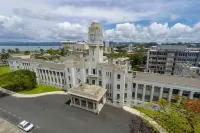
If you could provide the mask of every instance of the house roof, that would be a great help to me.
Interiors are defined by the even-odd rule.
[[[99,100],[103,97],[107,90],[99,86],[95,85],[82,84],[78,84],[78,85],[72,88],[68,91],[69,94],[74,95],[85,98],[97,101],[101,101]]]

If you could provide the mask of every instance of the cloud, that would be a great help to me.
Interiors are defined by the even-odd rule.
[[[106,40],[120,41],[124,41],[143,42],[166,42],[166,39],[171,42],[180,42],[178,41],[185,42],[199,42],[199,39],[198,39],[200,32],[200,23],[198,23],[192,27],[179,23],[176,24],[171,27],[169,27],[167,23],[163,24],[155,22],[150,25],[146,27],[144,26],[139,25],[135,25],[132,23],[127,23],[117,24],[115,29],[106,30],[104,34]]]

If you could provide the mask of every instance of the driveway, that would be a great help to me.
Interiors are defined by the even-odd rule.
[[[131,123],[131,119],[135,116],[119,108],[113,107],[109,105],[105,105],[101,111],[99,115],[74,107],[70,106],[64,103],[70,98],[65,95],[53,95],[45,96],[34,98],[17,98],[5,95],[7,96],[0,97],[0,117],[2,116],[7,119],[11,122],[16,125],[22,120],[24,119],[34,124],[37,127],[31,133],[129,133],[129,124]]]

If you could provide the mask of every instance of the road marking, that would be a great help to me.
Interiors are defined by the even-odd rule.
[[[6,110],[3,110],[3,112],[6,112]]]
[[[7,112],[10,114],[11,116],[11,112]]]
[[[39,128],[41,127],[37,126],[35,127]]]
[[[17,115],[13,114],[14,117]]]
[[[22,119],[20,117],[17,118]]]

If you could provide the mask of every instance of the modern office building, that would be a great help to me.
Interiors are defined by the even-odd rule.
[[[160,46],[152,47],[148,52],[146,68],[146,71],[152,73],[166,74],[170,75],[174,75],[176,65],[180,63],[184,63],[188,62],[194,66],[200,66],[200,51],[196,49],[190,49],[185,46],[164,45],[163,45],[158,45]]]
[[[14,58],[12,57],[8,60],[11,70],[26,69],[31,70],[35,72],[37,77],[37,82],[40,84],[45,84],[58,87],[69,92],[71,95],[72,101],[71,105],[81,107],[83,106],[79,104],[82,99],[87,97],[81,94],[81,95],[74,94],[74,91],[81,93],[85,90],[89,94],[93,97],[90,101],[90,108],[89,103],[85,106],[86,101],[82,102],[84,103],[83,108],[91,111],[96,112],[101,111],[96,108],[95,103],[100,99],[105,98],[110,101],[117,106],[123,107],[124,105],[129,106],[141,104],[147,102],[157,101],[160,98],[164,98],[170,101],[174,101],[175,95],[179,94],[185,97],[192,98],[200,98],[200,83],[198,79],[193,78],[181,77],[148,73],[138,72],[134,72],[130,71],[130,66],[129,62],[125,59],[118,59],[114,60],[112,59],[104,60],[103,57],[103,36],[101,27],[97,21],[93,21],[89,30],[88,35],[89,55],[85,57],[75,56],[77,55],[72,55],[60,58],[60,60],[49,62],[41,60],[32,59],[28,59]],[[98,87],[100,87],[102,92],[98,99],[93,96]],[[163,58],[170,58],[165,50],[165,54]],[[99,107],[104,103],[104,100],[100,100]],[[106,96],[103,95],[104,89],[102,88],[106,89]],[[84,85],[87,89],[83,89]],[[73,98],[77,98],[74,102]],[[80,89],[80,84],[83,85]],[[86,85],[92,85],[92,87]],[[76,102],[79,105],[75,105]],[[92,89],[94,92],[91,92]]]

